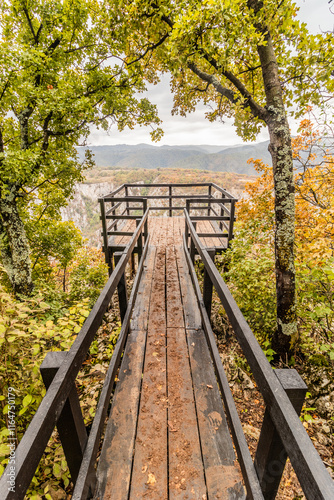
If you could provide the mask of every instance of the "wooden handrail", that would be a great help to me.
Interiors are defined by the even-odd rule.
[[[145,257],[148,249],[149,241],[149,236],[146,242],[134,282],[126,313],[122,325],[118,340],[113,353],[101,392],[97,407],[96,412],[88,439],[75,488],[73,493],[72,500],[86,500],[89,486],[89,479],[93,471],[98,450],[102,431],[107,413],[111,393],[127,337],[129,329],[131,316],[137,293],[144,264]]]
[[[204,264],[206,270],[210,277],[233,328],[236,336],[253,373],[256,382],[266,404],[273,423],[280,437],[305,494],[309,499],[330,500],[334,499],[334,484],[303,426],[287,395],[269,363],[263,351],[242,314],[223,279],[214,264],[207,251],[201,243],[188,213],[186,209],[184,213],[187,227],[194,245]]]
[[[19,500],[24,498],[25,493],[29,486],[50,437],[55,427],[69,394],[73,387],[74,382],[96,333],[102,321],[103,316],[106,311],[136,244],[146,224],[149,212],[147,209],[119,261],[107,282],[67,355],[66,359],[57,372],[27,430],[21,440],[16,450],[15,476],[16,474],[15,492],[8,491],[7,478],[8,469],[5,470],[0,480],[0,499],[5,500]]]

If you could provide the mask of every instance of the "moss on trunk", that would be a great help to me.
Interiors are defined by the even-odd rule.
[[[17,208],[16,195],[15,189],[13,187],[11,191],[0,199],[0,217],[1,221],[0,226],[1,235],[0,242],[0,246],[2,261],[16,296],[18,294],[27,295],[31,294],[33,287],[30,257],[30,250],[24,226]]]

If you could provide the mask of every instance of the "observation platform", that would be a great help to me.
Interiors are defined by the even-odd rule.
[[[15,452],[15,492],[8,488],[8,477],[12,472],[9,464],[0,479],[0,498],[4,500],[23,500],[53,432],[57,428],[73,486],[72,500],[138,500],[240,500],[275,500],[288,456],[306,497],[310,500],[334,500],[334,484],[299,418],[307,388],[295,369],[273,370],[214,263],[216,253],[226,251],[233,237],[235,198],[222,188],[213,183],[195,184],[126,184],[100,199],[103,247],[110,277],[68,352],[52,351],[47,353],[40,369],[47,391]],[[265,413],[254,459],[252,459],[211,327],[211,311],[213,286],[264,400]],[[86,428],[76,387],[77,376],[87,356],[113,296],[117,292],[122,327],[111,357],[90,428]],[[203,278],[200,286],[194,265],[195,258],[201,259]],[[129,273],[133,276],[131,293],[127,284]],[[168,217],[161,217],[161,211],[167,211]]]
[[[98,487],[95,499],[111,499],[116,500],[146,498],[159,500],[176,499],[245,499],[240,469],[235,464],[235,455],[208,347],[202,325],[200,314],[184,254],[182,240],[185,224],[184,217],[151,217],[149,221],[150,245],[146,258],[142,277],[133,311],[128,339],[119,373],[97,473]]]

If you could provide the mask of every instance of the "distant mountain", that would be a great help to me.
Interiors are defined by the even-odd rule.
[[[101,146],[90,146],[89,148],[93,153],[96,166],[105,169],[125,169],[144,168],[146,169],[169,168],[197,169],[221,172],[231,172],[249,175],[256,175],[256,172],[251,164],[246,163],[249,158],[261,159],[266,163],[271,163],[271,158],[268,149],[268,140],[254,145],[241,145],[229,147],[225,146],[212,146],[208,145],[188,146],[154,146],[145,144],[131,145]],[[85,148],[81,147],[78,150],[80,158],[83,159]]]

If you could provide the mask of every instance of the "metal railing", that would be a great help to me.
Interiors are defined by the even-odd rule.
[[[214,263],[214,252],[209,252],[202,244],[187,210],[184,210],[186,229],[184,236],[184,248],[188,265],[201,313],[203,326],[214,364],[217,377],[247,490],[247,499],[274,499],[276,495],[284,468],[287,456],[289,457],[306,497],[311,500],[332,500],[334,496],[334,484],[303,426],[298,416],[301,409],[307,388],[295,370],[273,370],[262,349],[251,330]],[[234,402],[218,351],[210,322],[212,290],[214,286],[253,374],[254,378],[266,405],[266,409],[254,464],[251,459]],[[195,252],[199,255],[204,265],[203,297],[200,289],[193,263]]]
[[[149,242],[149,236],[145,229],[149,212],[147,209],[138,222],[137,228],[123,251],[116,255],[116,265],[100,295],[69,351],[48,353],[41,367],[41,373],[48,390],[16,450],[15,471],[15,492],[9,491],[7,481],[10,470],[8,465],[0,480],[0,500],[18,500],[23,499],[54,429],[57,426],[71,475],[72,481],[75,485],[73,500],[85,499],[94,488],[96,478],[94,467],[112,391],[129,329],[131,315],[137,293]],[[89,436],[85,427],[75,386],[75,380],[89,350],[116,288],[118,292],[122,327],[112,356],[99,399]],[[125,269],[135,249],[141,257],[129,300],[127,296],[125,278]]]

